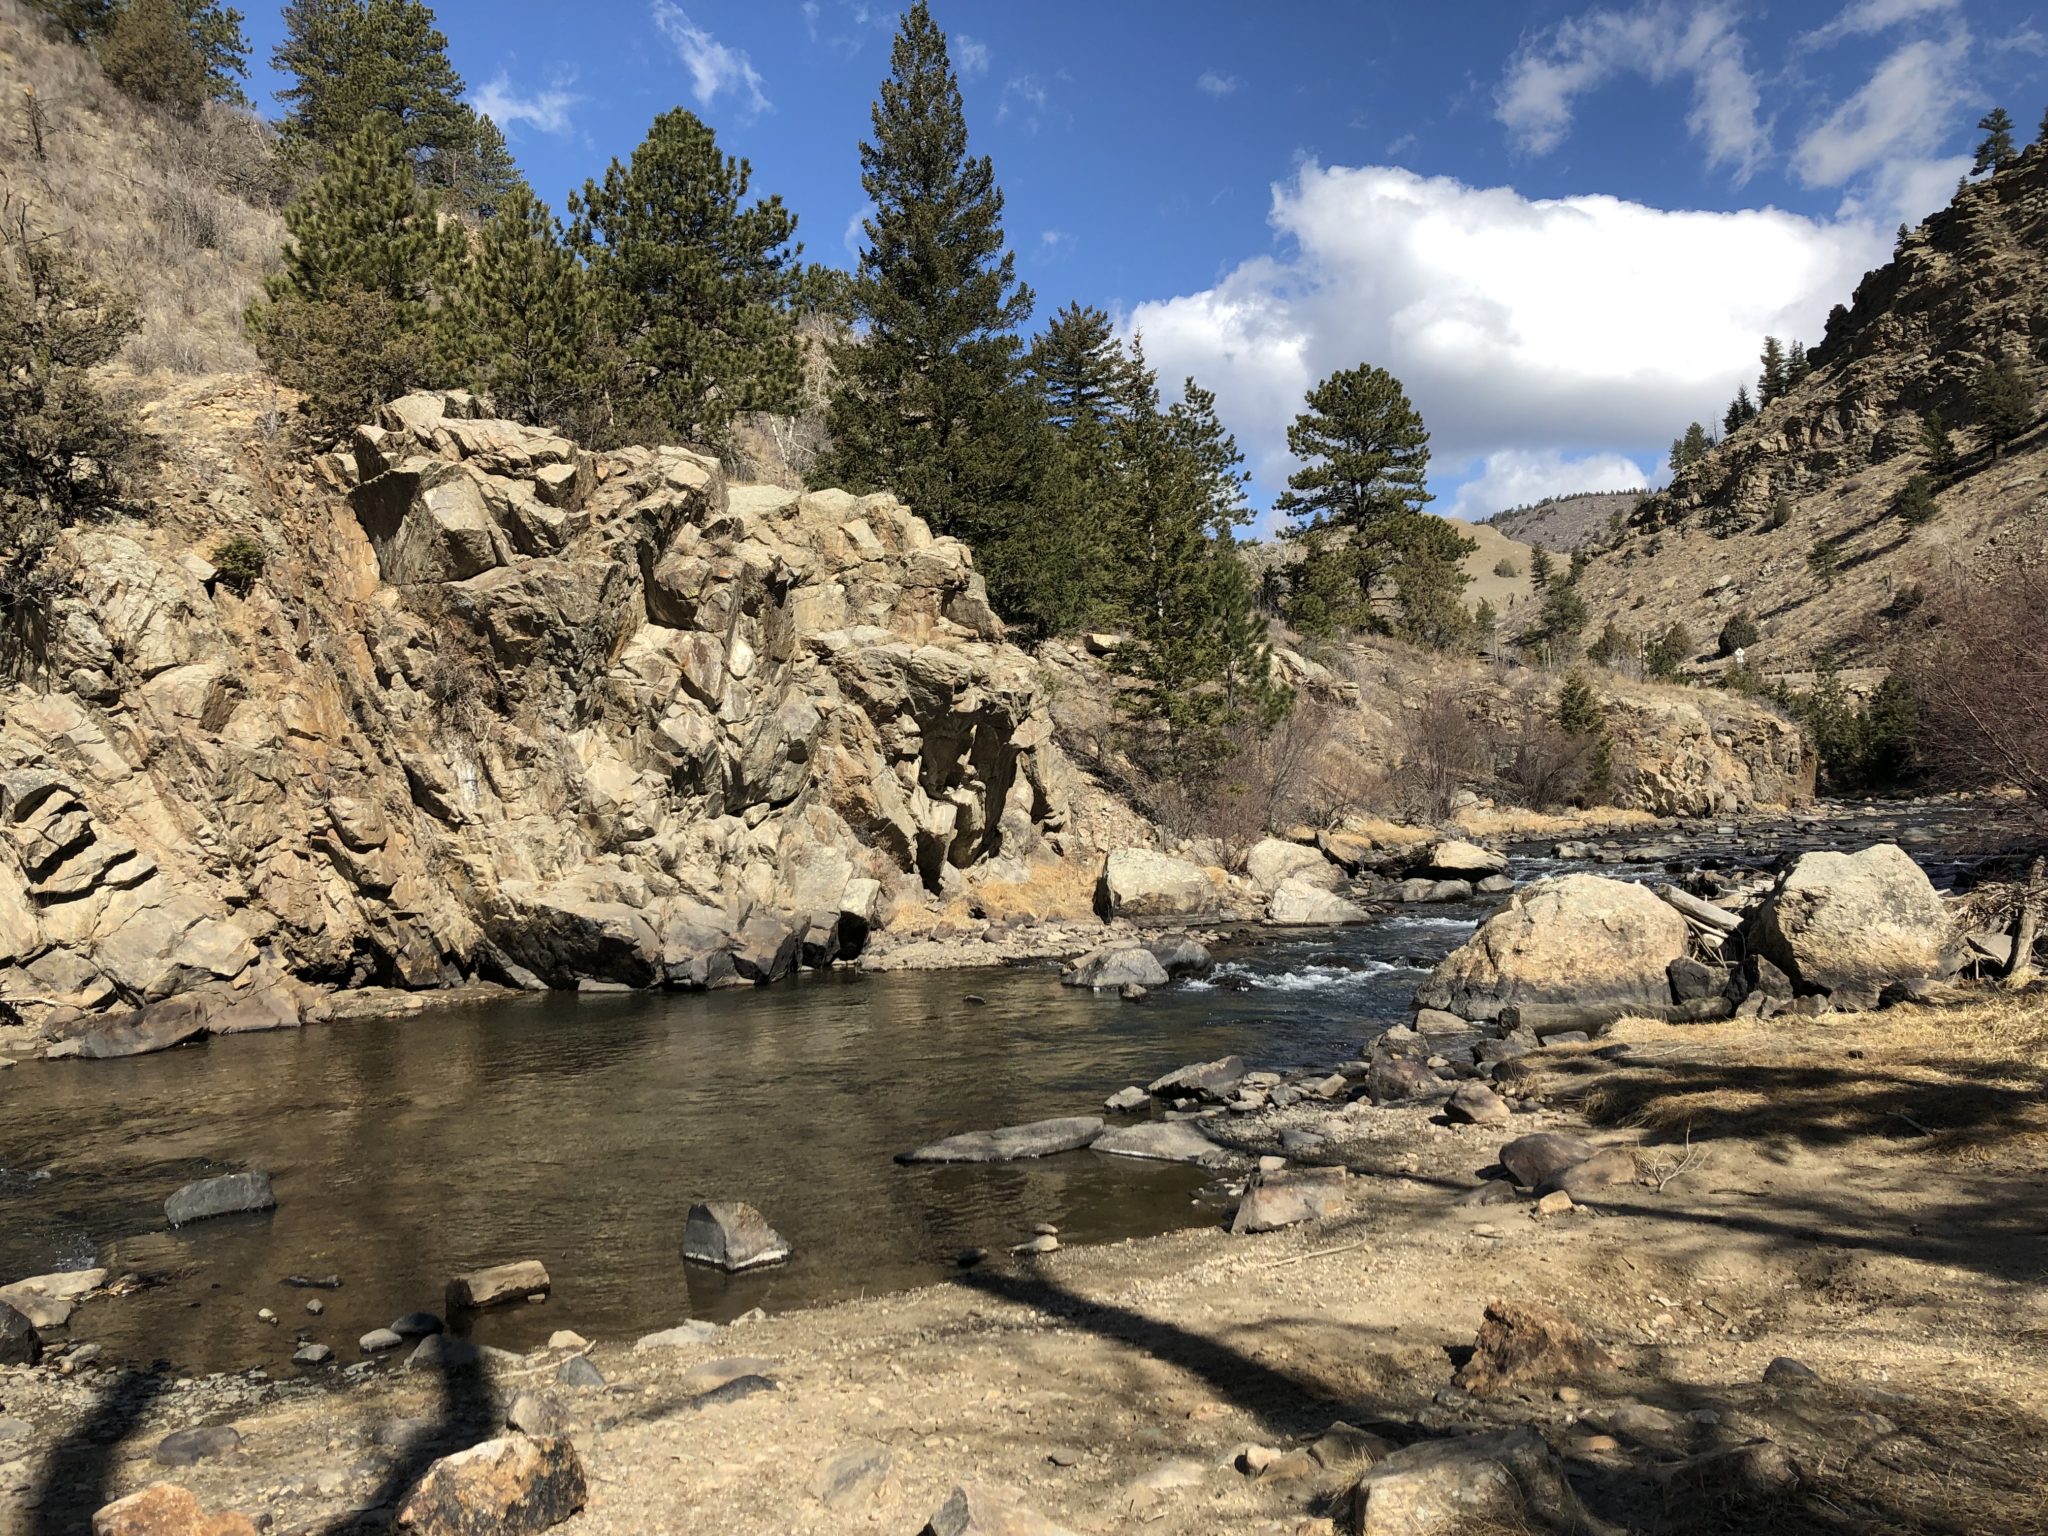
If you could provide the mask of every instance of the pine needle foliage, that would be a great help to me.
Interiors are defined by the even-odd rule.
[[[635,440],[721,445],[735,414],[792,410],[804,380],[795,304],[802,272],[795,218],[775,195],[749,202],[752,166],[720,152],[711,128],[680,107],[660,115],[626,165],[614,160],[603,176],[570,198],[569,246],[589,270],[598,325],[626,361],[627,374],[617,409],[617,431]]]

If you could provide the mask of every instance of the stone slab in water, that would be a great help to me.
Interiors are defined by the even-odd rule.
[[[551,1282],[545,1267],[537,1261],[523,1260],[484,1268],[453,1277],[447,1285],[446,1302],[449,1309],[479,1309],[522,1300],[533,1295],[545,1295],[551,1291]]]
[[[103,1267],[31,1277],[0,1288],[0,1306],[10,1307],[21,1314],[37,1330],[61,1327],[67,1323],[79,1298],[103,1284],[108,1273]]]
[[[165,1202],[166,1217],[174,1228],[207,1218],[274,1209],[276,1204],[269,1173],[250,1171],[196,1181],[183,1186]]]
[[[898,1156],[899,1163],[970,1163],[997,1162],[1039,1157],[1087,1147],[1105,1129],[1100,1117],[1085,1116],[1051,1119],[987,1131],[961,1133]]]
[[[1190,1163],[1206,1163],[1220,1160],[1226,1155],[1223,1149],[1184,1120],[1144,1123],[1107,1130],[1090,1145],[1093,1151],[1107,1154],[1149,1160]]]
[[[791,1247],[754,1207],[741,1201],[712,1201],[693,1205],[688,1212],[683,1244],[684,1258],[733,1272],[785,1262],[791,1255]]]

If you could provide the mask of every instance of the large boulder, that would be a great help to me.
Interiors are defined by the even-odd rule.
[[[1886,983],[1941,975],[1952,940],[1951,925],[1941,900],[1923,870],[1896,844],[1877,844],[1854,854],[1820,851],[1799,856],[1750,920],[1746,935],[1749,950],[1777,965],[1803,993],[1825,993],[1836,1008],[1872,1008]]]
[[[1437,879],[1461,879],[1475,881],[1506,872],[1509,863],[1507,855],[1462,840],[1444,839],[1433,843],[1407,871],[1411,876],[1425,876]]]
[[[31,1277],[0,1287],[0,1306],[17,1310],[35,1329],[61,1328],[67,1323],[79,1300],[105,1283],[108,1271],[102,1267],[84,1270],[66,1271]]]
[[[1673,1009],[1668,967],[1687,952],[1689,932],[1685,919],[1646,887],[1586,874],[1573,874],[1524,887],[1463,945],[1441,961],[1416,993],[1417,1006],[1446,1010],[1469,1020],[1496,1021],[1513,1010],[1522,1025],[1541,1032],[1601,1026],[1627,1014],[1667,1017]]]
[[[536,1439],[517,1433],[483,1442],[432,1463],[395,1517],[397,1526],[418,1536],[529,1536],[564,1522],[582,1507],[588,1492],[584,1470],[572,1443],[562,1438]]]
[[[1331,926],[1362,923],[1370,920],[1370,913],[1360,905],[1300,877],[1290,877],[1279,882],[1270,896],[1266,921],[1277,926]]]
[[[1343,1497],[1342,1529],[1368,1536],[1450,1536],[1481,1529],[1571,1531],[1597,1536],[1615,1529],[1594,1518],[1581,1504],[1565,1478],[1559,1460],[1535,1429],[1515,1428],[1420,1442],[1392,1453],[1369,1469]]]
[[[1140,922],[1180,922],[1214,920],[1222,913],[1224,887],[1220,873],[1184,860],[1142,849],[1118,849],[1106,855],[1097,893],[1097,911],[1106,919],[1120,918]]]
[[[1327,889],[1335,885],[1342,877],[1342,872],[1319,848],[1275,838],[1266,838],[1254,845],[1246,856],[1245,874],[1261,892],[1271,896],[1284,881],[1296,880]]]
[[[907,1163],[966,1163],[999,1162],[1039,1157],[1087,1147],[1105,1129],[1101,1118],[1083,1116],[1052,1119],[993,1130],[961,1133],[898,1156],[897,1161]]]
[[[235,1513],[210,1514],[189,1490],[171,1483],[156,1483],[102,1507],[92,1516],[91,1536],[256,1536],[256,1527],[248,1517]]]
[[[1082,956],[1061,976],[1063,985],[1103,990],[1116,990],[1128,985],[1148,987],[1165,985],[1170,978],[1168,970],[1149,948],[1134,940],[1098,949]]]
[[[1342,1167],[1315,1167],[1256,1173],[1248,1181],[1227,1229],[1234,1235],[1265,1233],[1309,1221],[1334,1218],[1344,1213],[1346,1173]]]

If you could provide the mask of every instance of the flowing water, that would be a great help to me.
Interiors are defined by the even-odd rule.
[[[547,1304],[485,1313],[472,1324],[479,1341],[526,1348],[561,1326],[603,1338],[912,1285],[950,1275],[960,1249],[1018,1244],[1049,1220],[1068,1242],[1108,1241],[1216,1219],[1201,1171],[1086,1153],[994,1166],[902,1167],[893,1156],[948,1133],[1098,1109],[1107,1092],[1228,1051],[1273,1068],[1340,1061],[1406,1012],[1419,971],[1470,933],[1477,910],[1434,908],[1369,928],[1307,934],[1230,952],[1210,979],[1159,988],[1141,1007],[1059,986],[1055,968],[811,978],[759,991],[542,997],[236,1039],[124,1061],[29,1063],[0,1077],[0,1277],[96,1263],[154,1281],[148,1292],[87,1302],[71,1328],[123,1361],[170,1360],[184,1370],[284,1368],[299,1327],[350,1360],[357,1336],[410,1310],[436,1310],[448,1276],[515,1257],[542,1259],[556,1287]],[[700,1198],[741,1198],[759,1207],[796,1248],[790,1264],[733,1279],[680,1260],[683,1215]],[[251,1166],[273,1173],[278,1210],[166,1230],[161,1202],[186,1180]],[[342,1276],[334,1293],[286,1289],[287,1274]],[[264,1305],[281,1315],[278,1329],[255,1320]],[[327,1304],[319,1319],[302,1311],[313,1293]]]
[[[695,1317],[715,1320],[928,1282],[951,1274],[960,1249],[1014,1245],[1052,1221],[1068,1243],[1136,1237],[1218,1218],[1208,1174],[1086,1152],[997,1166],[905,1167],[893,1156],[948,1133],[1096,1110],[1105,1094],[1190,1062],[1238,1051],[1257,1067],[1328,1066],[1407,1014],[1421,971],[1468,935],[1484,908],[1427,906],[1348,930],[1300,932],[1232,951],[1208,980],[1174,983],[1137,1006],[1060,987],[1055,968],[806,978],[761,991],[540,997],[235,1039],[125,1061],[28,1063],[0,1075],[0,1279],[96,1264],[146,1277],[148,1290],[86,1302],[70,1329],[122,1362],[170,1361],[183,1370],[284,1369],[300,1328],[352,1360],[357,1336],[411,1310],[437,1310],[449,1275],[518,1257],[543,1260],[556,1287],[548,1303],[485,1313],[471,1324],[479,1341],[522,1349],[561,1327],[618,1340]],[[788,1265],[731,1280],[680,1259],[684,1213],[705,1197],[752,1202],[796,1247]],[[246,1167],[273,1173],[278,1210],[166,1230],[163,1199],[190,1179]],[[1852,821],[1689,838],[1683,862],[1766,861],[1798,847],[1869,842]],[[317,1319],[283,1276],[340,1274]],[[1661,853],[1603,870],[1626,878],[1677,866]],[[1524,880],[1566,867],[1525,849],[1514,870]],[[283,1319],[274,1329],[254,1317],[266,1305]]]

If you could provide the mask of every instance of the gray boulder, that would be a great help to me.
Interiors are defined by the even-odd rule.
[[[1165,985],[1171,977],[1158,958],[1142,944],[1129,942],[1098,949],[1082,956],[1061,977],[1063,985],[1102,990],[1118,990],[1129,985],[1148,987]]]
[[[1213,966],[1212,956],[1205,947],[1185,933],[1172,933],[1148,940],[1144,946],[1170,977],[1176,978],[1186,975],[1201,975]]]
[[[1291,877],[1278,883],[1270,896],[1266,921],[1277,926],[1332,926],[1362,923],[1370,920],[1370,913],[1360,905],[1321,886],[1299,878]]]
[[[709,1202],[693,1205],[687,1214],[683,1248],[685,1259],[715,1266],[733,1272],[785,1262],[791,1255],[790,1245],[777,1233],[754,1207],[743,1202]]]
[[[1119,849],[1107,854],[1098,885],[1097,911],[1107,919],[1121,918],[1141,922],[1182,922],[1214,919],[1221,913],[1223,884],[1207,870],[1188,861],[1141,849]]]
[[[902,1163],[989,1163],[1040,1157],[1087,1147],[1105,1128],[1100,1117],[1058,1118],[992,1130],[961,1133],[896,1157]]]
[[[232,1214],[266,1211],[277,1206],[268,1172],[250,1171],[196,1181],[183,1186],[165,1202],[166,1217],[174,1228],[195,1221]]]
[[[1950,920],[1941,899],[1920,867],[1896,844],[1878,844],[1854,854],[1822,852],[1803,854],[1793,863],[1753,915],[1745,934],[1750,950],[1781,968],[1800,992],[1825,994],[1837,1009],[1871,1009],[1888,982],[1945,974],[1953,944]]]
[[[1518,1138],[1502,1147],[1498,1160],[1518,1184],[1533,1188],[1547,1187],[1565,1171],[1593,1157],[1601,1150],[1583,1138],[1558,1132],[1538,1132]]]
[[[0,1302],[0,1365],[17,1365],[32,1366],[40,1363],[43,1353],[40,1336],[36,1328],[25,1315],[10,1305]]]
[[[1429,1440],[1394,1451],[1367,1471],[1343,1496],[1340,1528],[1366,1536],[1449,1536],[1456,1532],[1491,1528],[1571,1531],[1600,1536],[1616,1529],[1591,1516],[1568,1485],[1557,1457],[1534,1429],[1518,1428]]]
[[[1506,872],[1509,862],[1506,855],[1462,840],[1444,839],[1431,844],[1418,861],[1408,868],[1410,876],[1424,876],[1438,880],[1461,880],[1476,881]]]
[[[1629,1014],[1668,1018],[1672,1008],[1669,967],[1688,953],[1689,929],[1684,917],[1644,886],[1576,873],[1524,887],[1465,943],[1441,961],[1415,994],[1417,1006],[1445,1010],[1471,1020],[1497,1020],[1513,1010],[1520,1023],[1541,1033],[1578,1028],[1597,1028]]]
[[[1329,1219],[1343,1213],[1345,1202],[1345,1169],[1340,1167],[1281,1170],[1277,1172],[1256,1174],[1248,1181],[1228,1228],[1233,1235],[1262,1233],[1313,1220]]]
[[[1224,1150],[1185,1120],[1141,1123],[1107,1130],[1090,1144],[1092,1150],[1105,1154],[1151,1160],[1203,1164],[1221,1161],[1227,1156]]]
[[[1191,1064],[1164,1075],[1149,1084],[1147,1090],[1152,1097],[1170,1100],[1184,1098],[1220,1102],[1229,1097],[1246,1075],[1246,1064],[1241,1056],[1231,1055],[1208,1062]]]

